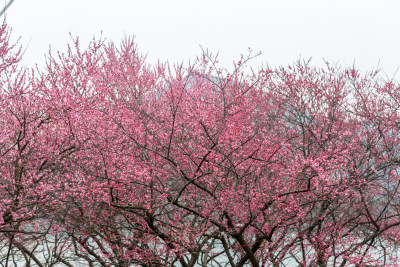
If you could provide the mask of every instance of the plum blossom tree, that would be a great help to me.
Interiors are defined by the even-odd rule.
[[[343,69],[327,63],[325,68],[314,68],[309,61],[298,61],[294,65],[275,69],[263,68],[256,72],[246,72],[246,63],[252,56],[242,56],[231,71],[217,67],[217,58],[206,52],[189,65],[147,64],[132,39],[126,39],[118,46],[94,40],[86,50],[82,51],[76,38],[65,54],[49,55],[45,71],[32,73],[17,67],[19,53],[8,42],[8,31],[5,23],[0,33],[2,49],[1,134],[1,197],[0,208],[1,258],[7,265],[18,261],[40,266],[81,264],[91,266],[272,266],[397,266],[400,216],[399,204],[399,85],[394,81],[382,81],[376,71],[362,75],[353,68]]]

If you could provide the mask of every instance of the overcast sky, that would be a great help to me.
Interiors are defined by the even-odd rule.
[[[250,47],[255,51],[262,51],[262,55],[253,61],[252,65],[257,66],[263,62],[273,66],[290,64],[300,57],[305,58],[312,57],[315,64],[321,64],[323,58],[328,60],[337,62],[343,66],[350,66],[354,63],[363,71],[370,70],[378,65],[391,77],[400,65],[400,0],[280,0],[270,1],[240,0],[205,0],[199,1],[185,0],[109,0],[16,0],[7,12],[7,22],[13,29],[13,36],[22,36],[22,44],[28,47],[23,62],[27,65],[42,64],[51,43],[52,50],[63,50],[70,39],[69,32],[80,37],[84,46],[94,36],[99,37],[102,30],[105,37],[118,43],[124,36],[135,36],[140,51],[147,53],[150,63],[159,60],[174,62],[186,61],[202,53],[200,45],[214,52],[219,52],[221,65],[228,66]]]

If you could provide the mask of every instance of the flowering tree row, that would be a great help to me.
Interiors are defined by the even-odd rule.
[[[252,56],[241,57],[231,72],[217,67],[217,59],[207,52],[188,65],[147,64],[131,39],[126,39],[120,46],[95,40],[83,52],[77,38],[66,52],[48,56],[44,71],[31,70],[18,66],[22,50],[9,42],[9,30],[4,23],[0,31],[0,262],[5,266],[23,264],[31,266],[191,266],[347,266],[398,266],[397,250],[400,239],[400,139],[400,103],[399,84],[393,81],[382,81],[376,71],[363,75],[353,68],[343,69],[327,63],[324,68],[313,67],[309,61],[298,61],[294,65],[275,69],[264,68],[252,73],[245,68]]]

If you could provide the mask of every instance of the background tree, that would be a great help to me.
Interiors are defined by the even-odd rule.
[[[327,63],[325,68],[312,67],[310,61],[298,61],[292,66],[248,72],[245,67],[252,54],[243,56],[235,63],[233,72],[216,67],[217,59],[207,52],[187,66],[163,64],[149,66],[131,38],[118,45],[94,40],[87,50],[81,51],[77,38],[65,53],[58,53],[57,57],[49,56],[46,71],[30,73],[17,69],[15,59],[6,64],[13,72],[2,70],[7,76],[2,87],[2,178],[0,215],[4,262],[20,261],[44,266],[54,264],[74,265],[80,263],[96,266],[281,266],[288,264],[303,266],[397,266],[399,212],[398,139],[398,83],[380,81],[377,71],[362,76],[353,68],[343,70]],[[6,51],[10,48],[8,41],[3,41]]]

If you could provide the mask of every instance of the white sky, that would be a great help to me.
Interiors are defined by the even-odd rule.
[[[220,53],[220,61],[223,66],[229,67],[233,59],[237,59],[250,47],[255,51],[263,51],[262,55],[251,63],[256,67],[263,62],[273,66],[290,64],[300,57],[305,58],[313,57],[313,64],[321,64],[323,58],[337,62],[343,66],[351,66],[354,62],[362,71],[371,70],[378,65],[391,77],[400,65],[400,0],[394,0],[266,0],[262,1],[250,0],[205,0],[199,1],[185,0],[109,0],[16,0],[7,12],[7,22],[13,29],[13,36],[22,36],[22,45],[28,45],[23,62],[27,65],[37,64],[42,65],[50,43],[53,51],[65,49],[66,43],[70,41],[69,32],[80,37],[83,46],[94,36],[99,37],[101,32],[110,40],[118,42],[125,36],[135,35],[140,51],[147,53],[150,62],[169,60],[171,62],[186,61],[201,54],[200,45],[212,51]]]

